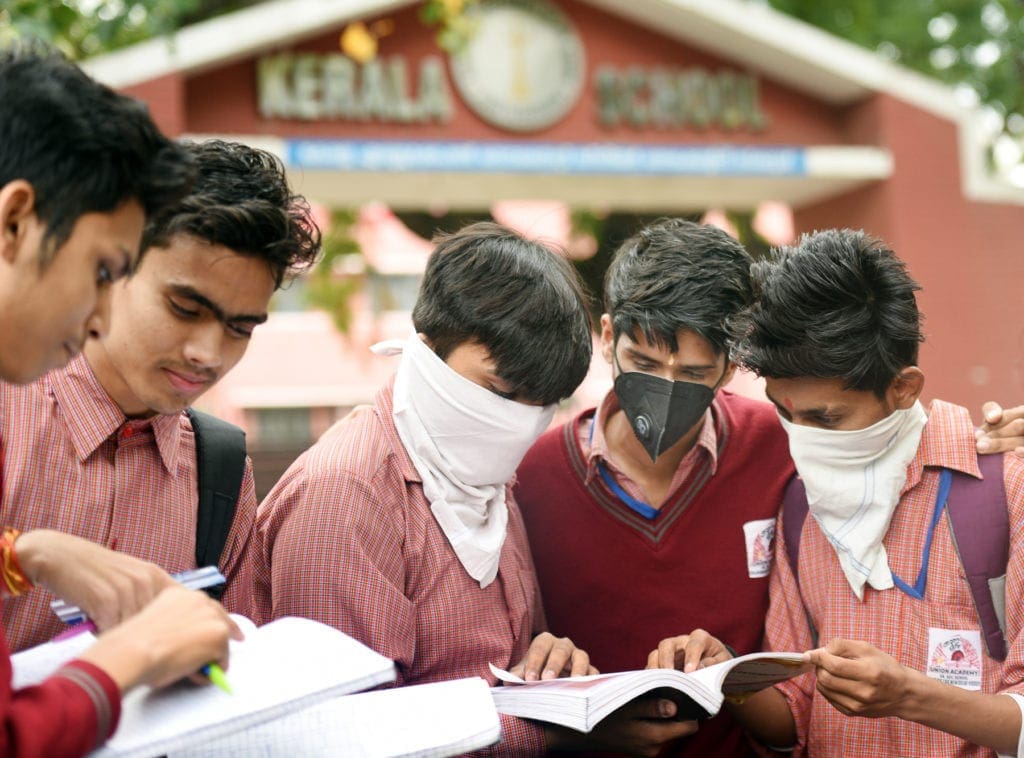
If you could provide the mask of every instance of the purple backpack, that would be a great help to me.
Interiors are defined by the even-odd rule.
[[[954,543],[963,566],[980,622],[983,639],[990,657],[1000,661],[1005,659],[1007,652],[1005,636],[1005,578],[1009,552],[1009,522],[1003,476],[1003,456],[999,454],[977,456],[982,479],[952,470],[952,481],[945,509]],[[794,475],[787,486],[782,503],[783,523],[783,537],[789,564],[799,585],[798,560],[800,537],[809,510],[803,481]],[[816,641],[817,635],[811,623],[812,633]]]

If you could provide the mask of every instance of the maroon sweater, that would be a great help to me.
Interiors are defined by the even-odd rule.
[[[586,465],[575,433],[581,417],[593,417],[593,410],[542,436],[526,455],[518,471],[515,495],[525,520],[538,575],[549,629],[556,635],[567,636],[590,654],[592,663],[604,672],[644,668],[647,655],[663,638],[704,628],[742,654],[761,649],[768,598],[768,578],[749,578],[744,523],[776,517],[784,487],[794,471],[784,433],[771,405],[719,391],[712,408],[718,440],[717,469],[712,475],[710,456],[703,454],[678,490],[670,494],[654,520],[647,520],[620,501],[598,475],[586,484]],[[701,724],[698,734],[681,742],[682,754],[697,756],[749,755],[741,730],[726,714]]]

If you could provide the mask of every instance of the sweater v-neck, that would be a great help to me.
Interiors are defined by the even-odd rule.
[[[588,465],[581,449],[577,433],[578,417],[575,423],[565,424],[563,428],[562,447],[578,484],[590,494],[595,504],[617,521],[654,544],[658,544],[682,515],[703,487],[714,473],[710,457],[706,452],[699,456],[688,476],[666,499],[653,519],[646,518],[620,499],[600,476],[590,477],[588,482]],[[729,426],[715,399],[711,407],[717,440],[717,454],[720,458],[730,436]]]

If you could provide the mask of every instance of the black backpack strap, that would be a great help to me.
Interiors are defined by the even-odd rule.
[[[1005,634],[1005,590],[1004,583],[1009,555],[1009,521],[1003,473],[1003,454],[978,455],[979,470],[984,478],[980,479],[954,470],[946,511],[954,544],[959,555],[979,618],[983,640],[990,656],[999,661],[1006,659],[1007,649]]]
[[[206,413],[189,408],[187,412],[195,437],[199,499],[198,503],[196,541],[196,566],[201,567],[218,564],[231,527],[246,466],[245,432],[240,428]],[[223,593],[223,584],[210,593],[216,597]]]

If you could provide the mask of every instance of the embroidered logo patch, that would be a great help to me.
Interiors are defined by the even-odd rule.
[[[773,545],[775,534],[775,519],[761,519],[748,522],[743,525],[747,556],[748,574],[750,578],[762,578],[769,575],[772,563]]]
[[[948,684],[960,687],[967,690],[981,690],[982,663],[980,630],[948,630],[929,627],[928,658],[927,675]]]

